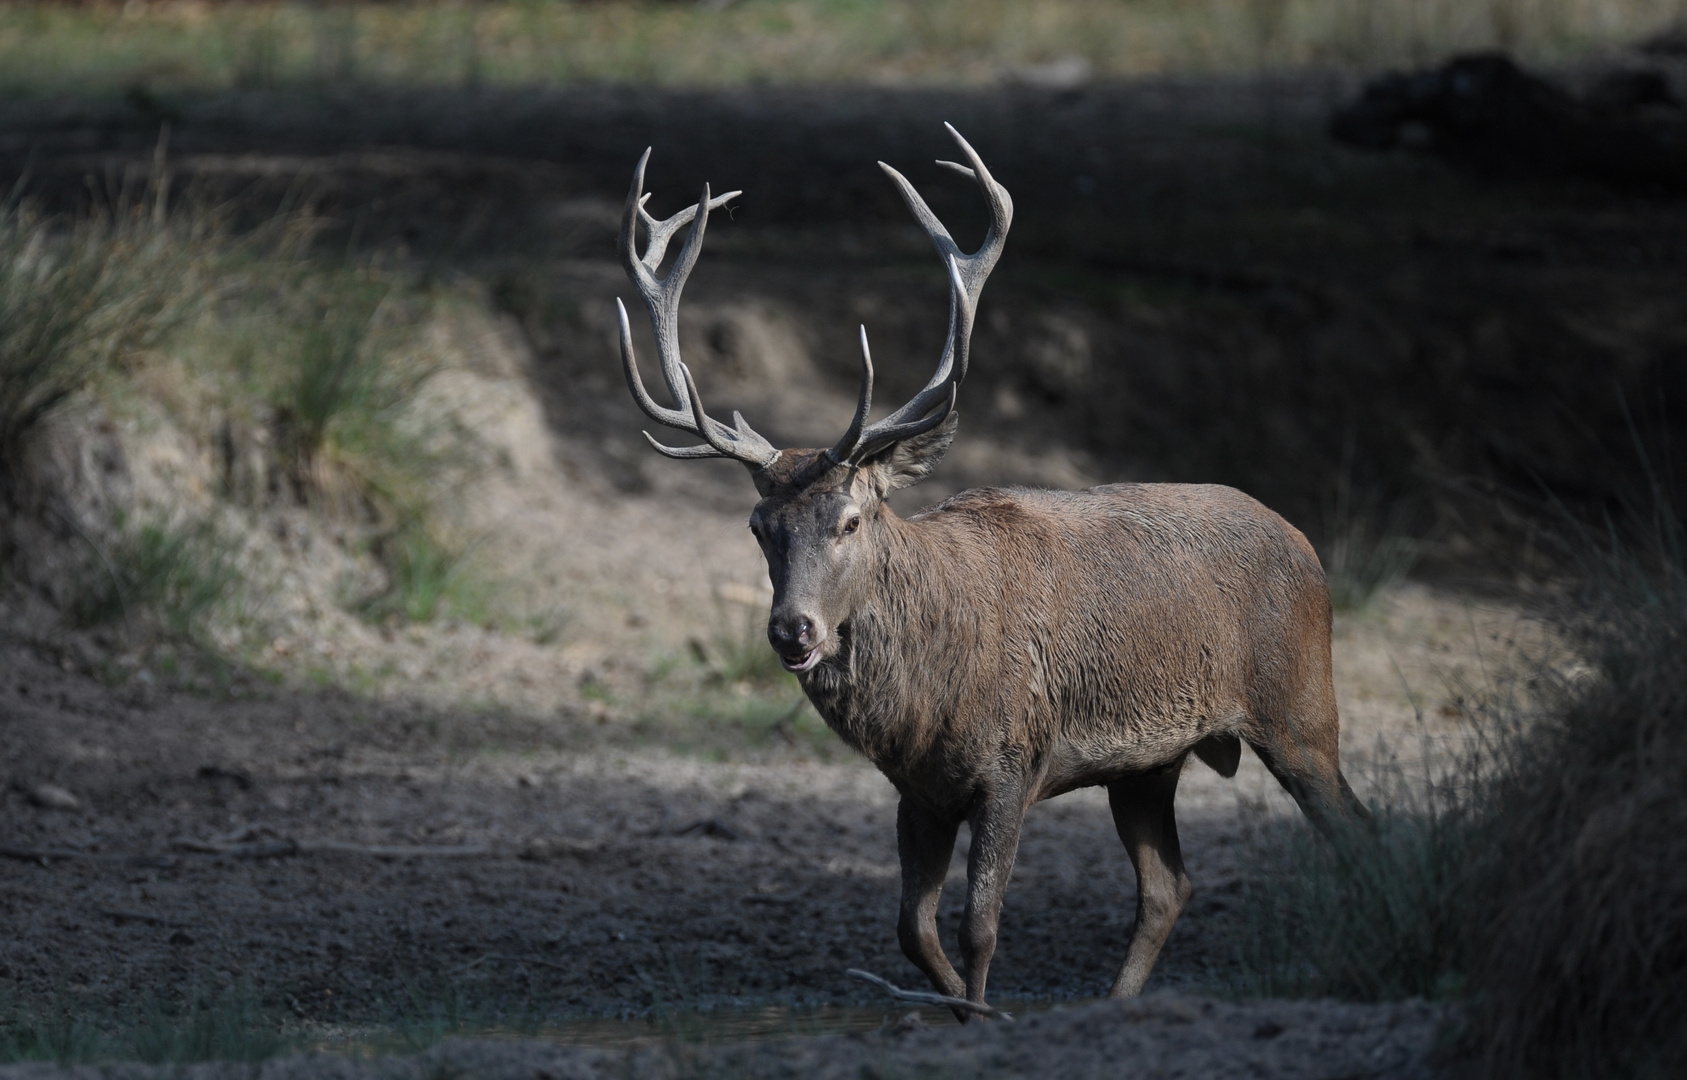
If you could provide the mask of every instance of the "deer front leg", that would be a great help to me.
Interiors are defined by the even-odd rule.
[[[1025,807],[1021,793],[1013,791],[990,794],[979,804],[971,819],[972,836],[968,866],[968,899],[960,934],[960,942],[968,1000],[985,1004],[987,971],[996,947],[998,921],[1007,885],[1016,858]]]
[[[1140,993],[1168,936],[1192,892],[1184,869],[1174,815],[1175,794],[1183,758],[1156,772],[1115,781],[1106,786],[1116,829],[1127,850],[1137,876],[1137,914],[1126,959],[1109,993],[1110,998],[1132,997]]]
[[[905,797],[899,802],[897,828],[902,884],[898,937],[903,953],[926,974],[938,992],[956,998],[965,992],[962,980],[943,951],[936,925],[936,914],[954,847],[960,819],[943,815],[914,803]]]

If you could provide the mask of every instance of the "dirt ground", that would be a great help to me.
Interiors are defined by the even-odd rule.
[[[0,739],[15,787],[4,796],[6,846],[63,855],[0,862],[7,941],[0,949],[0,975],[27,995],[79,995],[116,1006],[195,986],[259,994],[324,1030],[352,1029],[444,1004],[490,1018],[503,1009],[537,1021],[780,1005],[877,1005],[877,992],[843,976],[853,966],[919,985],[895,944],[894,792],[869,766],[796,759],[718,762],[584,741],[529,722],[374,703],[345,695],[256,689],[223,701],[163,691],[145,699],[66,672],[26,645],[5,646]],[[1129,936],[1131,877],[1099,793],[1078,792],[1039,807],[1029,819],[1003,922],[992,996],[1001,1001],[1090,999],[1105,990]],[[1452,687],[1482,677],[1471,658],[1519,633],[1509,616],[1414,588],[1389,599],[1382,614],[1343,625],[1336,652],[1352,772],[1362,790],[1382,739],[1412,751],[1419,737],[1451,731]],[[1253,758],[1233,782],[1192,765],[1179,799],[1182,831],[1196,894],[1158,966],[1151,989],[1197,991],[1221,986],[1251,837],[1263,819],[1293,811]],[[953,939],[964,880],[963,841],[942,910],[945,938]],[[42,808],[26,793],[44,781],[74,794],[80,808]],[[1403,687],[1415,679],[1432,708],[1421,729]]]
[[[659,462],[643,448],[613,360],[607,298],[624,291],[607,243],[624,172],[647,141],[672,141],[662,175],[762,185],[769,222],[700,270],[690,350],[703,377],[772,436],[814,442],[844,423],[853,393],[846,321],[871,317],[887,328],[886,394],[921,381],[941,331],[941,294],[927,256],[862,257],[862,237],[917,250],[859,164],[943,151],[935,119],[949,108],[1027,154],[1003,170],[1028,219],[1016,241],[1055,255],[1010,281],[1001,317],[984,316],[960,447],[919,501],[977,482],[1084,483],[1266,467],[1254,441],[1266,429],[1283,433],[1287,476],[1312,436],[1279,418],[1211,421],[1167,451],[1176,414],[1127,447],[1122,422],[1084,394],[1082,376],[1109,358],[1139,359],[1163,380],[1108,387],[1117,397],[1191,380],[1187,401],[1236,417],[1249,388],[1201,387],[1214,370],[1173,371],[1246,345],[1258,379],[1323,423],[1316,386],[1281,388],[1299,369],[1270,366],[1299,344],[1329,353],[1357,324],[1302,301],[1325,294],[1278,274],[1209,282],[1210,255],[1237,251],[1219,234],[1249,193],[1292,218],[1303,178],[1248,174],[1262,150],[1317,146],[1323,86],[1247,99],[1184,85],[1070,94],[840,96],[824,124],[780,141],[795,104],[755,93],[716,95],[651,122],[674,99],[594,89],[520,113],[441,99],[375,103],[356,125],[324,126],[321,104],[230,100],[174,106],[174,153],[261,191],[266,178],[315,169],[331,206],[404,219],[368,228],[450,266],[459,241],[503,313],[474,342],[512,355],[522,400],[544,419],[536,462],[500,498],[494,556],[569,614],[554,643],[456,624],[401,631],[301,627],[273,644],[280,681],[237,670],[223,693],[187,693],[142,668],[96,677],[78,650],[13,616],[0,640],[0,925],[0,978],[19,996],[123,1007],[206,988],[255,996],[331,1046],[372,1029],[450,1014],[459,1031],[678,1015],[793,1007],[800,1018],[866,1006],[901,1015],[844,970],[863,967],[910,987],[922,982],[895,944],[894,792],[869,766],[805,737],[735,743],[648,688],[758,582],[757,555],[743,527],[750,491],[734,467]],[[631,1049],[572,1050],[554,1043],[448,1042],[421,1058],[361,1064],[293,1059],[266,1064],[262,1075],[927,1075],[1101,1075],[1128,1058],[1146,1075],[1423,1076],[1442,1014],[1424,1005],[1226,1004],[1190,995],[1222,991],[1255,833],[1294,811],[1250,754],[1232,782],[1192,764],[1178,800],[1194,893],[1140,1004],[1063,1007],[1019,1025],[794,1041],[765,1061],[757,1047],[660,1041]],[[1363,794],[1459,730],[1467,702],[1543,641],[1517,614],[1468,590],[1409,583],[1337,625],[1336,664],[1348,775]],[[1131,925],[1131,874],[1099,792],[1077,792],[1035,809],[1028,820],[991,973],[992,999],[1009,1005],[1083,1002],[1105,992]],[[138,106],[0,110],[0,155],[43,147],[36,174],[61,195],[103,161],[108,179],[148,154],[159,117]],[[1065,235],[1110,196],[1129,209],[1121,229],[1149,246],[1140,278],[1108,285],[1105,326],[1082,282],[1055,275]],[[1091,146],[1075,178],[1060,137],[1091,121],[1139,149],[1149,180],[1133,188],[1128,158]],[[1408,294],[1450,247],[1481,247],[1489,235],[1455,219],[1420,249],[1403,232],[1389,241],[1423,254]],[[344,674],[346,655],[387,674],[358,690],[309,688],[307,659]],[[940,914],[945,941],[954,941],[966,859],[962,838]],[[1367,238],[1332,226],[1334,256],[1317,271],[1340,278]],[[792,153],[816,186],[845,149],[852,163],[831,188],[789,191]],[[1278,489],[1307,508],[1328,480],[1297,475]],[[1531,297],[1569,286],[1563,267],[1514,286]],[[1615,346],[1675,333],[1660,315]],[[1387,183],[1447,183],[1406,162]],[[853,207],[867,226],[840,239],[829,224]],[[1039,221],[1037,207],[1062,199],[1077,209]],[[1284,343],[1247,335],[1285,325]],[[1182,242],[1186,263],[1155,261]]]

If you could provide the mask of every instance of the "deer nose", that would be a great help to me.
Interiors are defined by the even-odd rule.
[[[797,614],[772,617],[768,625],[768,638],[773,648],[782,655],[787,655],[813,647],[816,637],[814,622],[808,615]]]

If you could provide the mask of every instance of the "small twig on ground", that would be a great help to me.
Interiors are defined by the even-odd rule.
[[[939,1005],[972,1012],[1010,1022],[1014,1019],[1011,1014],[990,1005],[932,992],[903,989],[872,973],[853,968],[846,971],[846,975],[878,985],[896,999],[916,1003]]]
[[[295,841],[284,839],[246,843],[220,843],[213,841],[202,841],[189,838],[180,838],[172,842],[174,846],[183,851],[229,859],[246,859],[279,857],[297,854],[302,850]]]
[[[25,861],[30,861],[46,863],[52,860],[65,860],[91,857],[89,853],[68,849],[35,849],[0,846],[0,857]]]

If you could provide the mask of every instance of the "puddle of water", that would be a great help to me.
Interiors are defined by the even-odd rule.
[[[874,1032],[896,1023],[910,1012],[917,1013],[924,1024],[935,1026],[958,1025],[950,1011],[934,1007],[825,1007],[802,1009],[778,1006],[677,1014],[661,1018],[626,1020],[600,1018],[566,1021],[529,1036],[573,1045],[609,1047],[668,1039],[715,1042],[751,1042],[792,1037]]]
[[[913,1013],[922,1024],[934,1027],[959,1026],[951,1012],[943,1007],[888,1004],[874,1006],[797,1008],[777,1006],[681,1013],[633,1019],[583,1018],[533,1026],[463,1025],[443,1034],[453,1038],[535,1040],[574,1046],[610,1048],[665,1041],[737,1043],[799,1037],[876,1032],[896,1024]],[[395,1044],[396,1033],[377,1028],[319,1034],[309,1041],[309,1050],[356,1056],[372,1056],[403,1049]],[[1050,1002],[1001,1002],[1015,1016],[1050,1008]]]

